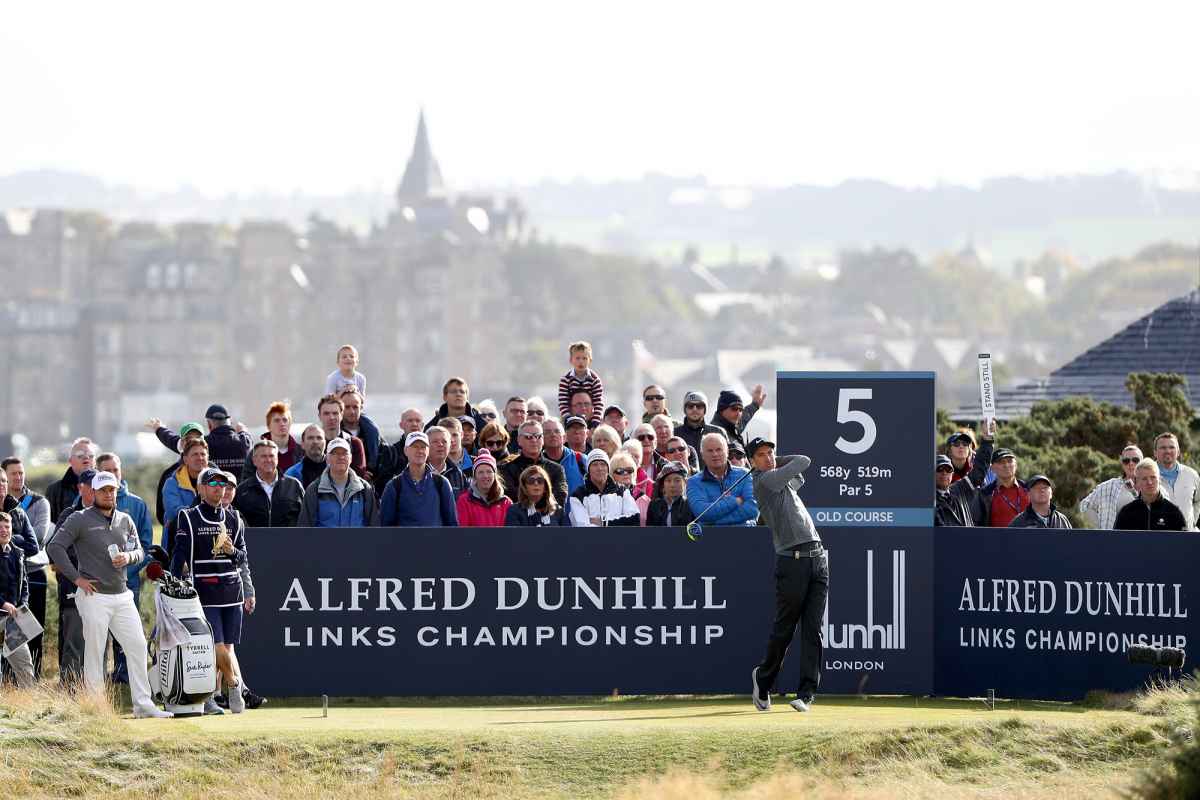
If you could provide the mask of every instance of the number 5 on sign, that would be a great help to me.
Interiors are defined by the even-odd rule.
[[[849,408],[852,400],[872,400],[873,389],[868,388],[841,388],[838,395],[837,422],[843,424],[856,424],[862,427],[862,437],[852,442],[841,435],[835,442],[836,448],[842,452],[852,455],[862,454],[871,448],[875,442],[877,435],[876,422],[867,412]]]

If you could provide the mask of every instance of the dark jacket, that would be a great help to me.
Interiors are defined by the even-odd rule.
[[[443,403],[432,418],[424,425],[424,430],[427,431],[436,425],[438,421],[444,418],[452,416],[449,411],[446,403]],[[487,422],[477,410],[467,402],[464,415],[469,415],[475,420],[477,433],[481,431]]]
[[[323,460],[319,462],[310,460],[306,455],[299,462],[288,469],[285,474],[291,477],[298,479],[303,487],[307,488],[323,474],[327,466]]]
[[[442,477],[446,478],[454,492],[456,498],[468,490],[468,480],[463,470],[451,460],[447,459],[445,466],[445,470],[441,473]]]
[[[382,446],[387,446],[377,426],[367,415],[363,414],[360,418],[357,437],[361,440],[364,449],[366,469],[373,474],[378,464]],[[343,436],[349,438],[354,436],[343,428]]]
[[[305,489],[298,479],[277,472],[277,480],[270,496],[262,486],[256,472],[252,471],[249,477],[238,484],[233,505],[244,517],[248,527],[294,527],[300,514],[301,505]]]
[[[666,499],[660,495],[653,498],[647,509],[646,526],[682,526],[686,525],[694,520],[694,515],[685,496],[680,496],[670,506],[670,522],[667,521],[668,511],[668,505]]]
[[[166,468],[160,475],[157,486],[156,493],[155,516],[160,525],[166,525],[166,520],[164,519],[165,507],[163,492],[164,486],[169,479],[182,465],[182,460],[176,460],[173,464]]]
[[[57,523],[62,512],[72,506],[79,497],[78,488],[78,477],[72,468],[68,467],[62,478],[50,484],[46,492],[46,497],[50,507],[50,518],[52,523]]]
[[[297,524],[300,527],[373,527],[379,524],[379,511],[374,487],[351,472],[343,501],[339,501],[333,484],[326,470],[306,488]]]
[[[1140,496],[1124,506],[1118,513],[1114,525],[1114,530],[1171,531],[1186,531],[1187,522],[1180,509],[1160,493],[1153,504],[1147,505]]]
[[[562,466],[548,458],[543,454],[537,460],[531,459],[521,454],[518,454],[513,458],[500,465],[499,470],[502,476],[505,492],[513,501],[517,503],[520,476],[523,471],[530,466],[537,465],[542,467],[546,472],[550,480],[550,487],[557,503],[561,506],[565,506],[568,495],[566,476]]]
[[[988,527],[991,523],[991,508],[994,495],[999,485],[998,481],[994,481],[973,494],[972,505],[972,515],[975,525],[981,527]],[[1028,487],[1023,480],[1017,479],[1016,484],[1020,489],[1028,491]],[[953,486],[963,482],[959,480]]]
[[[238,432],[231,426],[227,424],[213,429],[205,437],[209,450],[209,464],[232,474],[240,481],[245,462],[253,442],[249,433],[245,431]],[[162,444],[177,454],[180,437],[175,431],[165,427],[159,427],[155,433]]]
[[[59,604],[60,608],[75,608],[74,599],[77,587],[62,576],[56,579]],[[82,510],[82,501],[77,498],[75,503],[71,507],[64,509],[49,538],[47,544],[52,540],[65,521],[75,512]],[[66,550],[69,561],[74,567],[78,568],[78,559],[73,545]]]
[[[279,452],[277,468],[282,475],[304,456],[303,451],[298,441],[289,434],[289,441],[287,453]],[[243,465],[241,475],[246,478],[255,474],[256,469],[253,463],[253,448],[250,449]],[[266,432],[260,436],[260,440],[270,440],[270,433]]]
[[[389,482],[380,505],[380,518],[382,526],[421,527],[458,527],[456,501],[452,487],[447,479],[435,473],[427,463],[421,481],[414,481],[406,469]]]
[[[1050,508],[1050,521],[1047,525],[1039,518],[1032,505],[1013,520],[1008,527],[1013,528],[1036,528],[1069,529],[1073,527],[1067,517],[1057,510],[1052,504]]]
[[[714,413],[710,421],[711,425],[717,427],[726,434],[727,439],[731,442],[736,442],[744,447],[745,443],[743,436],[744,431],[748,424],[760,408],[753,400],[750,404],[743,406],[743,410],[736,424],[730,423],[722,417],[719,411]]]
[[[504,525],[510,527],[572,526],[569,515],[564,507],[560,506],[553,514],[545,515],[535,509],[531,509],[514,503],[507,510]]]
[[[674,436],[682,438],[689,446],[693,448],[699,453],[701,449],[701,440],[704,435],[710,433],[720,433],[725,436],[726,432],[723,429],[711,424],[703,423],[698,427],[691,427],[686,420],[674,429]]]
[[[1,508],[11,515],[12,540],[11,545],[23,552],[26,558],[37,555],[42,549],[36,534],[25,513],[20,507],[18,501],[10,495],[6,495]]]
[[[17,545],[15,535],[7,553],[0,551],[0,604],[9,603],[18,608],[29,603],[29,586],[24,563],[26,556],[21,547]]]
[[[182,511],[178,516],[178,529],[173,541],[170,571],[177,576],[181,576],[185,563],[202,605],[216,607],[240,605],[244,600],[244,591],[238,567],[247,560],[247,555],[244,525],[240,515],[202,503]],[[222,524],[233,542],[234,552],[213,554],[213,546]]]
[[[934,526],[971,527],[976,526],[973,509],[975,496],[986,477],[987,469],[994,447],[994,440],[983,440],[971,470],[965,477],[954,481],[946,492],[935,492]]]

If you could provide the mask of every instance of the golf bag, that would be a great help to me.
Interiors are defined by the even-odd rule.
[[[188,640],[160,650],[160,635],[153,636],[150,643],[153,664],[151,676],[152,691],[156,700],[177,716],[202,715],[205,701],[216,692],[218,672],[212,630],[204,615],[202,607],[193,590],[190,597],[173,597],[169,589],[159,585],[160,601],[182,624],[189,635]]]

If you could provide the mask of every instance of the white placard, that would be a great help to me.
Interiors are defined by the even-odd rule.
[[[978,368],[982,415],[984,419],[993,419],[996,413],[994,383],[991,356],[986,353],[979,353],[978,358]]]

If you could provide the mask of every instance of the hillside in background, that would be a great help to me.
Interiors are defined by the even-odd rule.
[[[539,236],[596,250],[673,260],[692,245],[704,263],[765,262],[775,253],[798,269],[833,262],[839,249],[868,247],[907,248],[925,258],[971,246],[987,267],[1006,272],[1039,258],[1047,249],[1067,253],[1083,267],[1130,253],[1154,241],[1192,243],[1200,238],[1200,192],[1166,187],[1128,172],[1115,174],[1038,179],[996,178],[977,188],[947,185],[912,190],[870,180],[847,181],[832,187],[798,185],[780,188],[713,186],[705,179],[646,175],[641,180],[604,183],[552,182],[503,189],[521,198]],[[338,224],[364,231],[384,219],[395,202],[385,180],[375,189],[356,189],[337,196],[265,192],[210,196],[187,186],[171,192],[148,192],[71,172],[33,171],[0,177],[0,209],[40,207],[97,210],[120,220],[151,219],[160,222],[187,220],[238,222],[247,219],[279,219],[300,228],[314,211]]]

